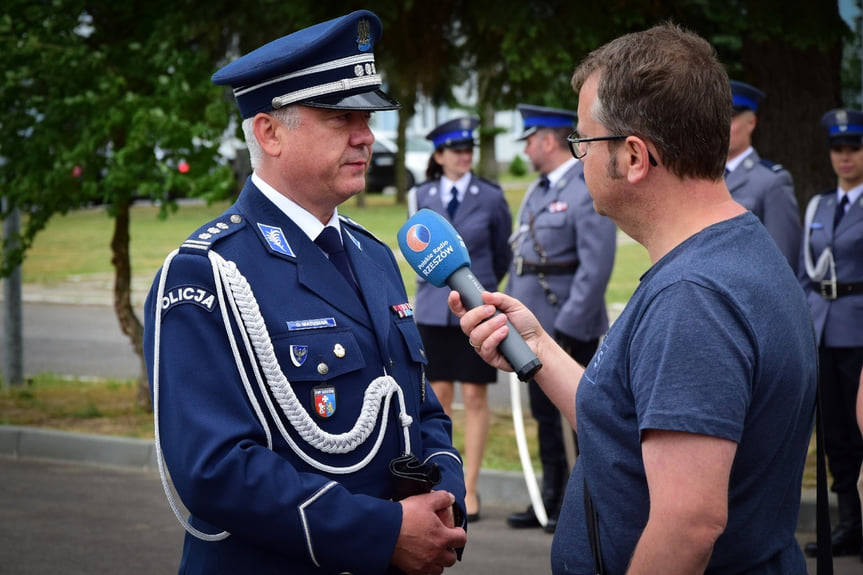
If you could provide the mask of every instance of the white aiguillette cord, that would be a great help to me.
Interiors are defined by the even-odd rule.
[[[393,394],[397,395],[399,403],[399,420],[403,430],[405,453],[411,453],[409,429],[413,419],[407,413],[402,389],[392,377],[386,374],[373,380],[365,390],[361,413],[352,429],[342,434],[330,434],[320,428],[302,406],[280,367],[257,302],[247,281],[238,270],[234,262],[228,261],[212,250],[208,255],[212,266],[214,281],[225,328],[239,374],[250,402],[267,437],[267,447],[272,450],[272,435],[243,365],[242,357],[230,323],[231,316],[244,329],[240,329],[245,353],[249,357],[258,387],[270,414],[283,439],[304,462],[321,471],[333,474],[350,474],[363,468],[377,455],[386,432],[388,418],[384,414],[376,441],[370,452],[360,461],[353,465],[340,467],[324,464],[302,450],[288,433],[268,393],[267,387],[276,399],[283,414],[302,440],[317,450],[330,454],[349,454],[369,438],[374,430],[381,411],[388,413]],[[157,464],[168,501],[176,517],[189,533],[200,539],[210,541],[224,539],[230,533],[208,534],[195,529],[184,517],[169,486],[161,445],[159,418],[160,341],[163,297],[170,263],[180,250],[175,250],[166,259],[160,275],[155,313],[153,383],[155,442]]]
[[[825,278],[829,269],[831,279],[836,279],[835,264],[831,247],[827,246],[819,256],[817,262],[813,262],[813,258],[810,247],[811,226],[821,198],[821,195],[815,195],[807,206],[804,219],[804,260],[805,270],[810,279],[814,282],[819,282]]]

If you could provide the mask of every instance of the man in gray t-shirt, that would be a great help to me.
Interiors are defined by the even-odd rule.
[[[534,379],[578,432],[580,455],[566,492],[552,548],[553,574],[636,573],[753,573],[805,575],[807,566],[795,537],[803,467],[812,430],[817,373],[817,350],[809,312],[790,266],[757,218],[731,196],[723,178],[732,106],[727,74],[708,42],[670,23],[616,39],[590,54],[577,68],[571,84],[579,93],[577,133],[569,138],[573,155],[583,160],[585,180],[596,208],[647,249],[652,265],[585,370],[563,351],[522,303],[503,294],[482,294],[486,305],[467,311],[455,292],[448,301],[476,349],[486,361],[504,370],[510,366],[496,348],[509,333],[508,319],[544,364]]]

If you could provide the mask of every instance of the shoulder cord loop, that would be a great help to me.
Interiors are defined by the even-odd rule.
[[[836,278],[835,265],[831,247],[827,246],[820,254],[816,263],[813,263],[813,257],[810,245],[811,226],[821,198],[819,194],[812,198],[807,206],[804,219],[804,258],[805,270],[810,279],[814,282],[819,282],[825,278],[829,268],[831,280]]]
[[[247,281],[234,264],[211,250],[208,255],[212,265],[216,290],[227,336],[248,398],[266,434],[268,449],[272,449],[272,435],[242,363],[242,358],[230,324],[228,304],[237,324],[245,328],[240,330],[246,355],[259,361],[250,361],[259,389],[270,414],[283,439],[301,459],[316,469],[333,474],[348,474],[364,468],[377,454],[386,432],[388,418],[383,415],[379,434],[372,449],[362,460],[351,466],[337,467],[321,463],[303,451],[289,435],[266,390],[264,379],[284,415],[302,439],[314,448],[329,454],[342,454],[351,452],[368,439],[375,428],[383,401],[383,413],[388,413],[393,394],[397,394],[399,402],[399,419],[404,435],[405,454],[410,452],[409,428],[413,420],[407,413],[402,390],[392,376],[386,375],[374,379],[365,390],[362,411],[353,428],[343,434],[330,434],[319,428],[300,403],[279,365],[257,302]],[[153,379],[155,444],[157,462],[162,482],[169,504],[178,520],[190,534],[202,540],[215,541],[223,539],[230,534],[226,531],[216,534],[203,533],[190,525],[183,515],[169,486],[161,448],[159,426],[159,370],[162,300],[170,262],[178,254],[177,249],[166,258],[160,277],[156,306]],[[263,370],[263,380],[258,364]]]

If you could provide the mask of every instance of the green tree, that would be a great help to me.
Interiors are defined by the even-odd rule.
[[[129,256],[129,207],[135,198],[142,197],[161,202],[165,216],[173,206],[171,198],[182,195],[216,198],[231,190],[233,177],[230,168],[215,161],[220,137],[228,124],[231,105],[209,81],[215,60],[225,53],[220,31],[200,8],[194,9],[195,18],[187,18],[193,6],[182,3],[55,0],[51,2],[7,1],[0,21],[0,42],[6,63],[0,93],[0,152],[6,161],[0,168],[0,193],[26,216],[19,247],[3,263],[3,275],[21,262],[24,254],[51,217],[94,201],[105,202],[115,223],[111,243],[114,271],[114,306],[120,325],[142,362],[138,401],[144,408],[150,405],[142,353],[143,328],[131,305],[131,266]],[[185,174],[177,169],[182,162],[190,168]]]
[[[836,0],[813,3],[802,0],[737,0],[723,4],[724,9],[716,9],[714,22],[726,32],[740,38],[740,50],[737,62],[728,62],[731,77],[757,86],[768,95],[759,109],[759,123],[754,135],[754,144],[762,156],[784,165],[792,174],[799,206],[802,213],[809,198],[835,184],[835,177],[829,164],[825,132],[818,122],[825,112],[842,105],[841,88],[841,68],[843,43],[851,38],[851,30],[841,18]]]
[[[459,53],[456,39],[458,35],[456,17],[459,0],[441,0],[437,2],[392,2],[388,0],[382,0],[377,3],[372,2],[367,7],[381,17],[384,31],[381,43],[376,49],[375,57],[387,85],[388,93],[401,103],[396,141],[398,149],[396,161],[396,203],[405,203],[407,187],[407,176],[404,164],[406,145],[406,127],[414,115],[419,96],[423,95],[429,98],[436,104],[452,101],[451,88],[467,80],[467,71],[458,67]]]

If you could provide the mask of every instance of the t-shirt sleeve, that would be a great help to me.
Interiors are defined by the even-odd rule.
[[[630,381],[636,409],[640,434],[647,429],[679,431],[708,435],[739,442],[751,400],[751,384],[755,367],[754,343],[748,332],[744,314],[723,296],[713,290],[689,281],[679,281],[662,290],[648,306],[633,336],[630,351]]]

